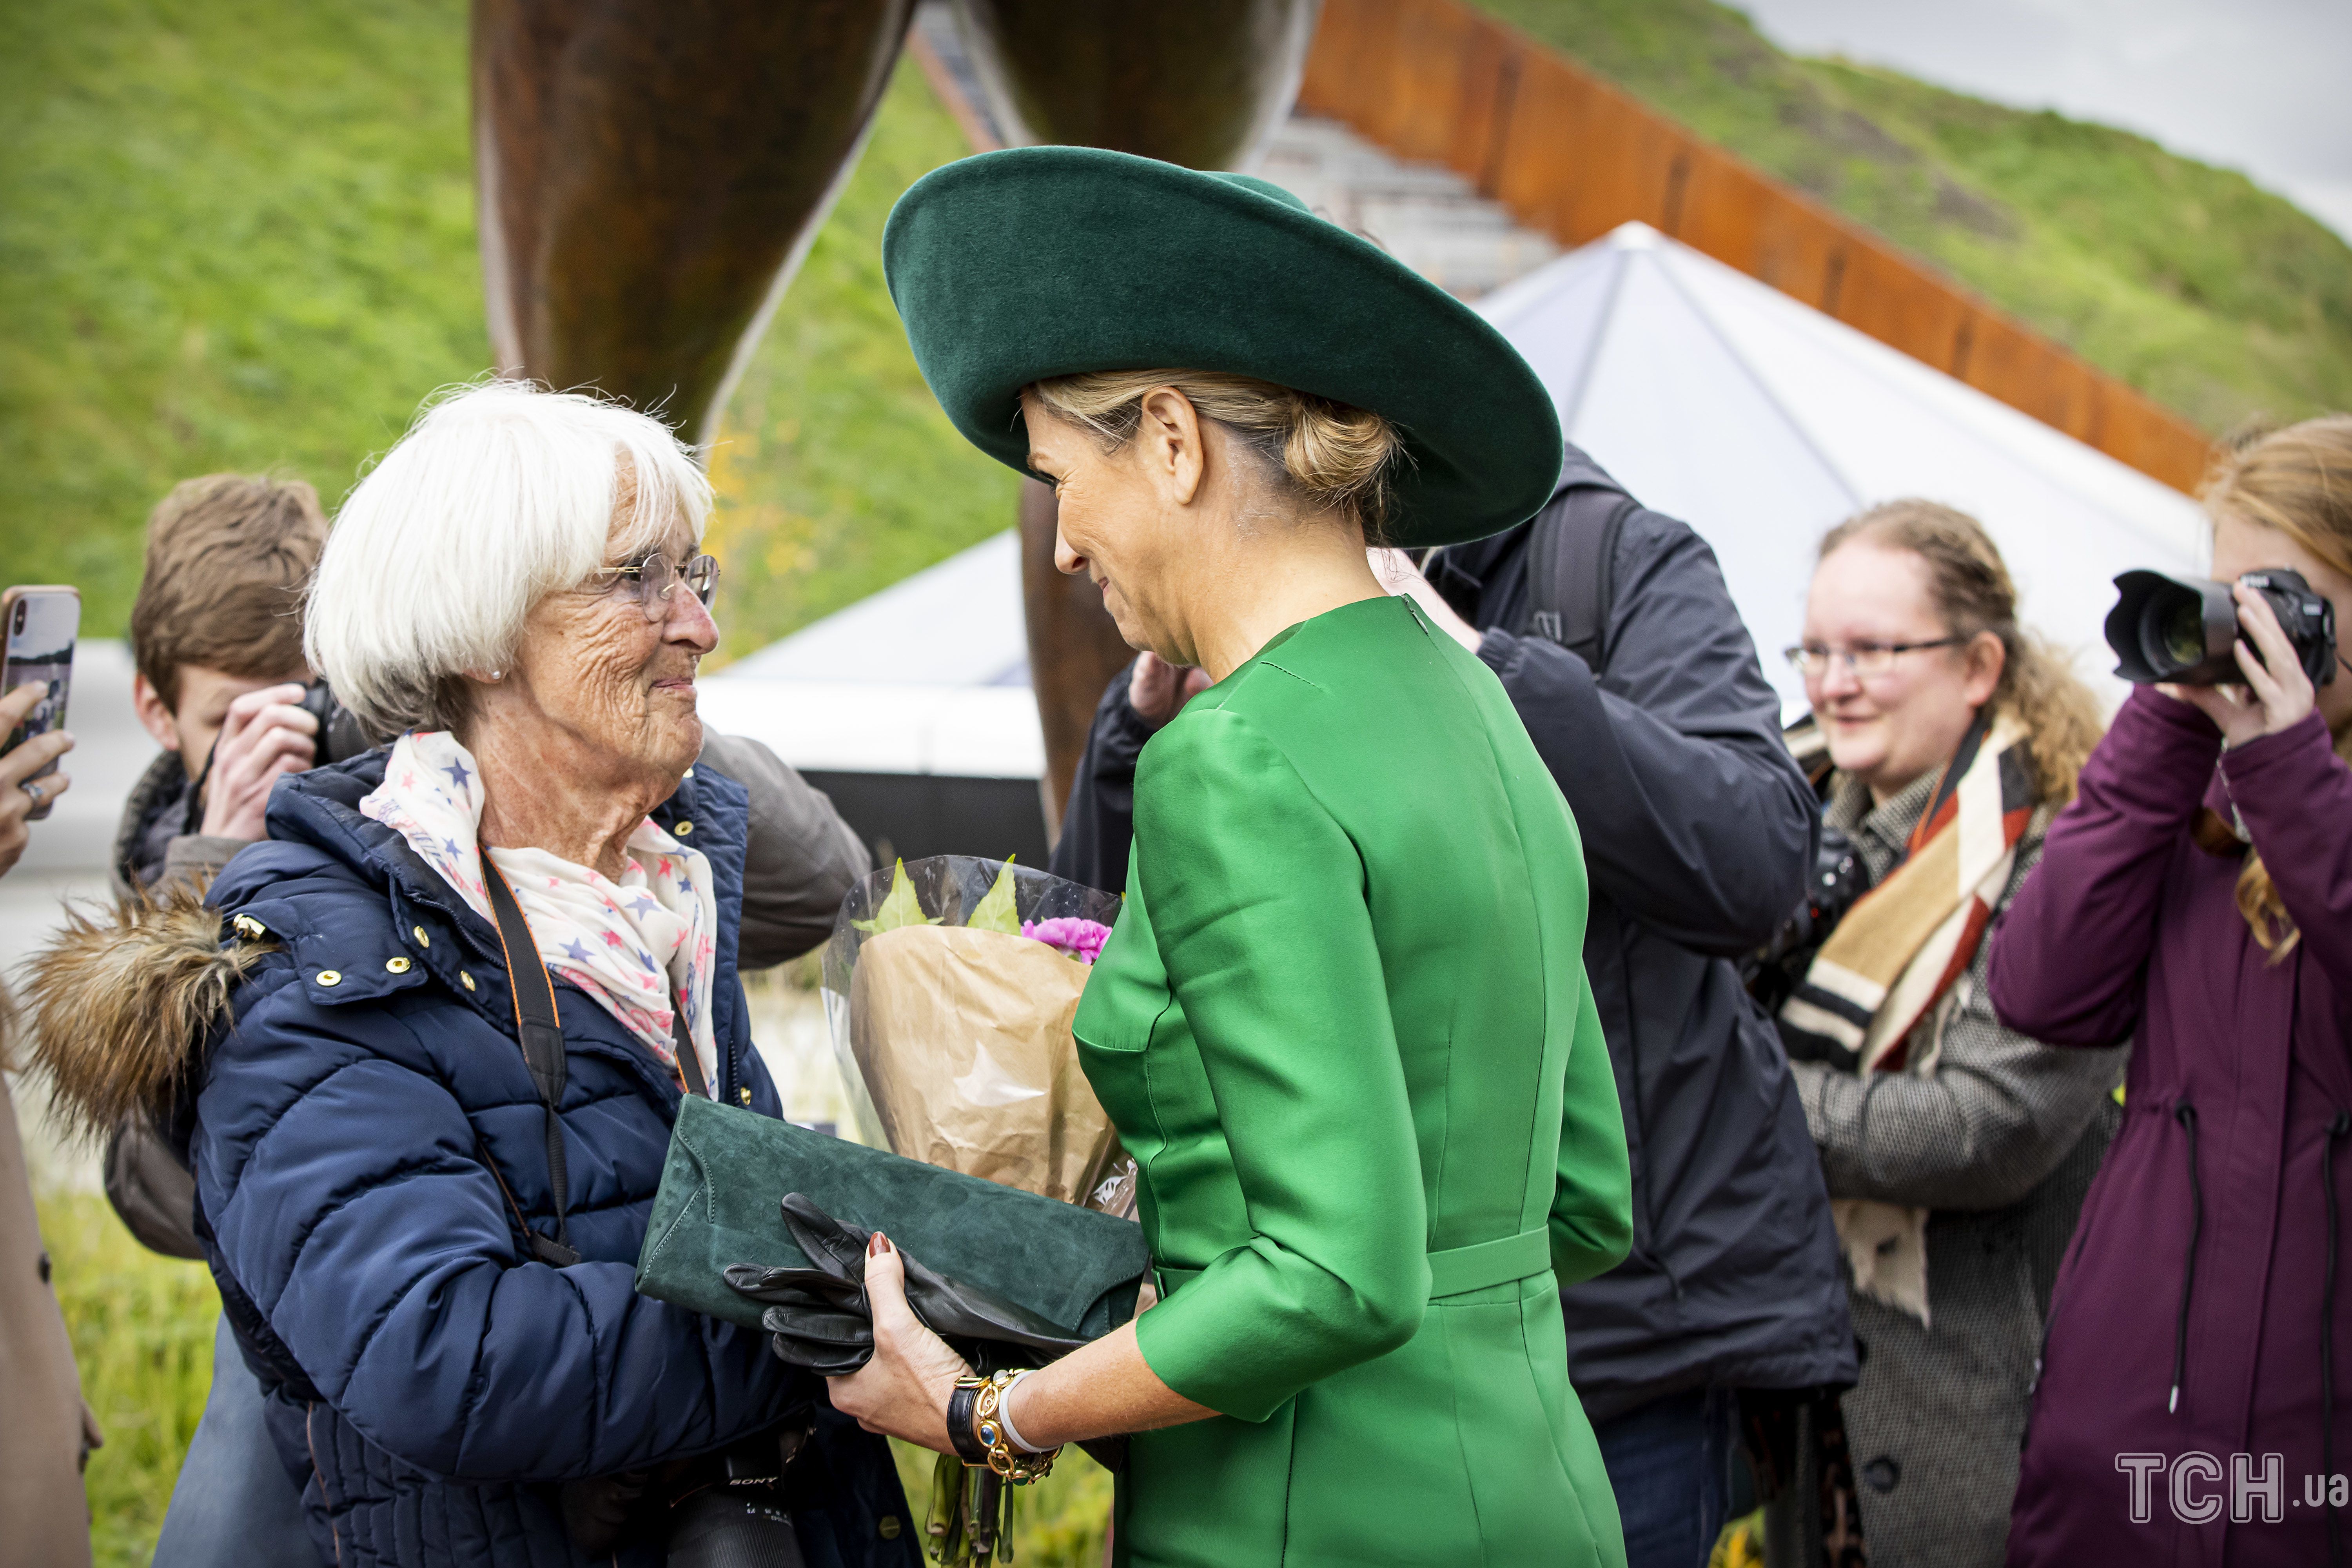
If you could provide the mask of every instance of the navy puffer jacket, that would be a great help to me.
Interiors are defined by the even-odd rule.
[[[758,1335],[635,1294],[632,1276],[680,1093],[656,1061],[587,994],[558,982],[569,1079],[561,1107],[569,1182],[569,1238],[584,1260],[563,1269],[531,1260],[499,1180],[534,1231],[554,1235],[542,1110],[518,1042],[498,934],[394,833],[357,812],[385,764],[380,752],[282,781],[268,810],[270,839],[237,856],[208,895],[224,917],[250,916],[278,946],[240,982],[205,1062],[189,1136],[201,1235],[245,1354],[264,1384],[273,1438],[299,1484],[322,1558],[339,1563],[467,1568],[581,1563],[556,1515],[556,1485],[699,1454],[814,1405],[817,1438],[793,1467],[802,1547],[813,1568],[914,1565],[920,1560],[887,1447],[825,1406],[822,1385],[776,1362]],[[750,1039],[735,963],[748,816],[745,790],[704,764],[655,817],[711,860],[721,926],[714,1009],[722,1099],[775,1115],[781,1105]]]

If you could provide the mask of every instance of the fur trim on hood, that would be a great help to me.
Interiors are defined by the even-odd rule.
[[[209,1033],[227,1014],[235,986],[274,944],[222,941],[222,915],[185,883],[170,883],[154,892],[119,899],[110,910],[68,909],[66,928],[27,965],[31,1062],[54,1086],[54,1110],[76,1134],[100,1139],[133,1110],[168,1120],[177,1093],[192,1076]]]

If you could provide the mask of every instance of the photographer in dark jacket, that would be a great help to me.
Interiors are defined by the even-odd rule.
[[[1737,1392],[1844,1385],[1855,1377],[1843,1283],[1820,1168],[1776,1030],[1743,989],[1735,959],[1761,945],[1801,898],[1817,833],[1815,801],[1780,738],[1779,708],[1708,546],[1686,525],[1641,507],[1573,447],[1553,501],[1530,522],[1491,539],[1436,552],[1423,576],[1398,552],[1376,552],[1376,567],[1496,671],[1570,805],[1582,834],[1593,896],[1584,958],[1617,1075],[1633,1172],[1635,1243],[1625,1265],[1564,1293],[1571,1376],[1598,1435],[1616,1492],[1631,1563],[1691,1568],[1706,1560],[1725,1514]],[[1051,865],[1055,873],[1116,890],[1125,882],[1131,779],[1145,742],[1200,682],[1144,656],[1106,692]]]

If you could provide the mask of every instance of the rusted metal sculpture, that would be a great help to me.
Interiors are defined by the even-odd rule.
[[[698,444],[709,440],[726,395],[848,171],[899,50],[913,0],[476,0],[473,11],[474,135],[487,310],[497,363],[560,387],[590,384],[664,415]]]
[[[1033,479],[1023,482],[1019,505],[1024,604],[1032,682],[1046,746],[1047,772],[1041,784],[1049,840],[1056,837],[1074,773],[1083,753],[1097,702],[1111,677],[1134,657],[1104,605],[1101,593],[1088,575],[1063,576],[1054,565],[1057,508],[1052,489]]]
[[[993,117],[1009,142],[1100,146],[1203,169],[1244,167],[1287,117],[1314,35],[1320,0],[1199,0],[1183,6],[1107,5],[1097,0],[954,0],[962,29]]]

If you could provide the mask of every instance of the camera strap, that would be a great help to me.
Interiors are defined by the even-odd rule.
[[[205,765],[190,784],[185,804],[181,832],[183,837],[196,835],[200,830],[203,819],[205,791],[218,748],[217,736],[214,744],[208,751]]]
[[[580,1254],[568,1244],[568,1179],[559,1109],[566,1080],[566,1059],[551,973],[541,961],[525,917],[509,884],[485,847],[480,857],[486,888],[495,917],[510,988],[520,1043],[543,1107],[549,1182],[556,1219],[556,1237],[551,1239],[527,1230],[530,1250],[541,1260],[562,1268],[580,1261]]]
[[[673,994],[673,1036],[676,1057],[685,1086],[690,1093],[701,1098],[714,1098],[702,1069],[698,1052],[685,1021],[684,998]]]

